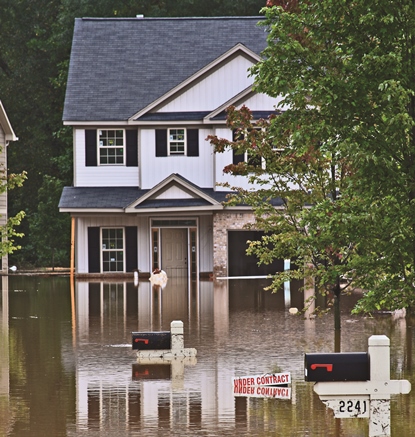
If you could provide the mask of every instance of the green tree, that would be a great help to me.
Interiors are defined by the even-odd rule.
[[[26,216],[18,230],[25,234],[21,241],[22,250],[10,257],[10,261],[21,265],[23,260],[36,264],[36,252],[26,250],[31,239],[30,230],[30,222],[38,206],[37,196],[45,175],[62,178],[67,183],[71,182],[71,176],[63,173],[54,159],[64,154],[70,143],[64,142],[58,134],[62,127],[61,119],[65,86],[57,87],[53,80],[59,76],[59,65],[69,54],[68,48],[57,45],[52,37],[55,27],[55,22],[61,2],[40,0],[39,2],[18,1],[14,2],[0,1],[2,37],[0,41],[0,95],[8,110],[8,114],[19,140],[8,151],[8,165],[12,172],[20,173],[25,170],[28,176],[28,183],[21,189],[9,193],[9,215],[14,216],[19,210],[25,210]]]
[[[37,211],[30,222],[30,228],[31,234],[36,245],[30,245],[29,247],[36,252],[38,261],[42,265],[50,266],[53,268],[56,266],[68,266],[69,254],[69,250],[70,246],[68,242],[70,238],[70,216],[60,213],[57,206],[64,186],[62,181],[50,176],[46,176],[40,189],[38,195],[38,206]],[[55,205],[52,210],[51,205]]]
[[[338,181],[330,196],[309,201],[314,205],[307,214],[306,229],[315,229],[310,251],[315,245],[318,260],[323,253],[319,244],[322,237],[347,263],[347,269],[339,271],[337,260],[321,279],[332,285],[339,276],[353,278],[355,285],[366,290],[356,309],[366,311],[385,309],[410,308],[414,306],[415,260],[415,119],[415,64],[414,51],[415,7],[413,1],[365,0],[323,0],[318,2],[300,1],[269,1],[270,7],[264,9],[269,37],[263,60],[252,69],[257,90],[274,97],[283,96],[284,112],[270,121],[268,136],[276,148],[293,148],[294,160],[309,153],[313,147],[331,160],[330,167],[341,173],[340,162],[347,169],[346,178]],[[310,173],[317,171],[310,166]],[[280,232],[275,226],[276,235]]]
[[[0,226],[0,257],[11,254],[22,247],[14,242],[16,238],[22,238],[24,235],[16,230],[20,224],[25,215],[24,211],[20,211],[13,216],[8,216],[4,225]],[[0,172],[0,194],[8,193],[12,189],[22,186],[26,178],[26,173],[24,172],[19,174],[11,173],[7,174],[7,169],[1,167]]]
[[[252,206],[255,217],[255,227],[266,232],[260,241],[249,241],[247,253],[256,255],[260,263],[269,264],[275,259],[292,259],[294,268],[281,272],[275,272],[270,289],[280,290],[285,281],[312,279],[321,294],[330,296],[335,310],[335,330],[340,331],[340,297],[350,287],[354,268],[351,262],[356,246],[353,239],[358,225],[354,220],[355,198],[348,194],[347,187],[351,176],[348,161],[338,156],[336,142],[324,141],[314,130],[308,131],[307,143],[303,137],[297,137],[296,119],[291,116],[289,110],[254,123],[249,109],[243,106],[239,111],[230,106],[227,119],[229,127],[235,131],[235,141],[230,141],[213,136],[209,137],[218,154],[230,148],[237,154],[247,154],[248,159],[237,164],[230,164],[223,170],[226,174],[246,176],[254,189],[245,189],[223,184],[237,193],[230,196],[228,203],[232,205],[243,203]]]

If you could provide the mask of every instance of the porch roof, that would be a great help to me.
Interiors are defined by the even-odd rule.
[[[77,208],[82,209],[86,208],[121,209],[146,193],[149,190],[142,190],[137,187],[64,187],[58,207],[62,209],[72,208],[77,209]]]
[[[62,210],[81,209],[101,209],[122,210],[146,194],[150,190],[137,187],[64,187],[58,207]],[[149,199],[138,205],[136,209],[140,209],[173,207],[186,207],[205,206],[209,204],[205,199],[199,198],[192,199]],[[198,188],[203,192],[217,202],[224,202],[229,192],[219,191],[215,191],[210,188]]]

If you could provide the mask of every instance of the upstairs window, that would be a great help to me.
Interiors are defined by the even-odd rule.
[[[178,129],[168,129],[168,146],[170,155],[186,155],[186,130],[182,128]]]
[[[194,157],[199,157],[199,133],[198,129],[178,128],[171,128],[167,129],[155,129],[155,157],[181,156]]]
[[[89,167],[101,165],[125,165],[128,167],[138,167],[138,129],[114,130],[107,130],[85,129],[85,166]]]
[[[124,135],[125,130],[98,130],[99,162],[100,165],[124,165],[124,146],[125,142]]]
[[[233,149],[233,164],[237,164],[241,162],[244,162],[254,167],[261,168],[265,169],[265,160],[256,154],[252,151],[246,151],[242,153],[238,153]],[[246,134],[239,132],[233,131],[233,141],[244,140]],[[260,128],[255,128],[255,130],[260,130]]]

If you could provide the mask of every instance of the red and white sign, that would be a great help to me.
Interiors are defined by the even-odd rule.
[[[267,386],[283,385],[291,383],[291,377],[290,373],[275,373],[273,374],[253,375],[249,376],[235,377],[233,379],[233,384],[234,388],[237,387]]]

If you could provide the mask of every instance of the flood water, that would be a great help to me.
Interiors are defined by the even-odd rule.
[[[289,307],[301,307],[303,296],[293,289],[275,294],[262,290],[267,280],[204,281],[189,283],[172,278],[163,290],[152,290],[149,281],[140,280],[138,287],[128,282],[76,282],[72,290],[68,277],[33,277],[15,275],[3,278],[0,305],[0,436],[313,436],[369,436],[369,418],[336,419],[313,391],[313,383],[304,381],[304,352],[334,352],[333,318],[330,314],[311,320],[289,314]],[[387,335],[391,342],[391,379],[408,379],[415,388],[413,373],[415,320],[384,315],[372,318],[349,315],[356,296],[343,299],[341,351],[366,351],[370,335]],[[183,320],[185,347],[197,348],[197,359],[176,360],[171,364],[139,363],[131,345],[131,331],[168,331],[173,320]],[[280,398],[236,396],[233,392],[232,377],[270,373],[290,372],[292,380],[288,396]],[[391,435],[398,437],[415,435],[415,389],[409,394],[391,396]]]

